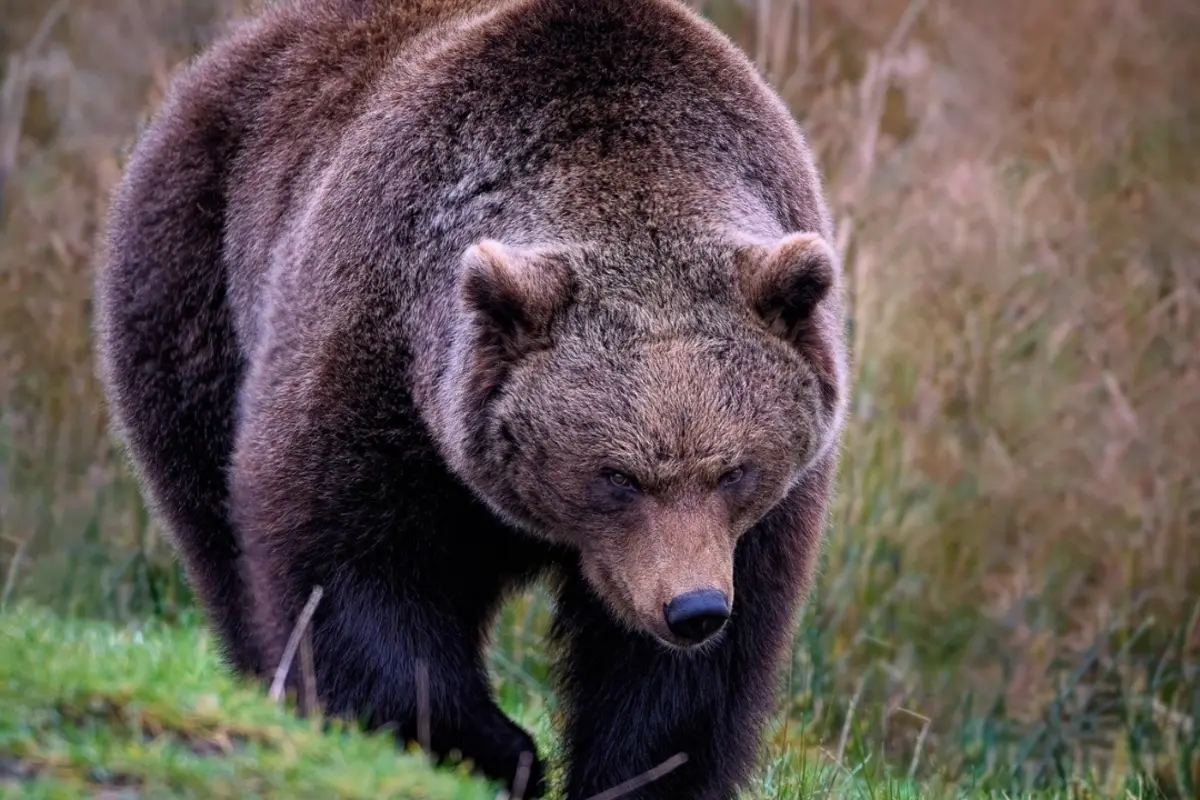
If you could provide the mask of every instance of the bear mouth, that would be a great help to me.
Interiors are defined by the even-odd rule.
[[[700,657],[715,649],[719,648],[728,636],[730,623],[727,623],[703,641],[695,642],[675,637],[666,630],[655,627],[647,629],[647,633],[657,646],[668,654],[689,657]]]

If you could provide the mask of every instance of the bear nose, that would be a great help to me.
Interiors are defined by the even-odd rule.
[[[688,592],[675,597],[665,608],[665,616],[668,628],[673,635],[692,644],[700,644],[720,630],[729,618],[730,612],[728,599],[723,592],[711,589],[702,589]]]

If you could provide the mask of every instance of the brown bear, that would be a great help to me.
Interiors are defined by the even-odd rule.
[[[820,542],[834,482],[848,386],[841,279],[826,202],[809,147],[784,105],[730,41],[679,0],[280,0],[223,37],[180,73],[133,149],[114,200],[97,283],[97,348],[115,425],[234,668],[268,679],[314,587],[324,590],[310,625],[317,696],[325,712],[419,738],[441,759],[459,753],[485,775],[539,797],[548,789],[532,738],[498,709],[490,692],[484,661],[492,616],[506,595],[542,578],[556,597],[551,643],[564,708],[565,797],[582,800],[685,753],[679,766],[627,798],[730,798],[749,780]]]

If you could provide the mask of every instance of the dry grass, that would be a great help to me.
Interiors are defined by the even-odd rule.
[[[1200,782],[1199,661],[1200,535],[1200,154],[1200,7],[1190,0],[1102,0],[1070,4],[1028,0],[713,0],[698,3],[751,52],[809,129],[835,200],[853,296],[858,391],[833,538],[818,595],[807,612],[793,676],[794,725],[779,733],[794,749],[809,741],[849,760],[884,753],[901,766],[988,774],[1005,786],[1064,785],[1072,773],[1119,783],[1131,775],[1158,777],[1167,796],[1186,796]],[[0,544],[13,591],[128,612],[184,598],[105,432],[88,342],[89,252],[122,151],[176,59],[196,46],[215,3],[75,0],[39,44],[28,3],[0,0],[8,47],[0,125]]]
[[[121,156],[175,64],[201,42],[216,13],[215,4],[172,0],[152,4],[95,0],[33,4],[17,0],[0,0],[0,17],[5,20],[0,126],[0,490],[0,543],[10,579],[5,588],[44,598],[71,597],[75,605],[123,609],[167,599],[154,597],[157,544],[119,454],[110,445],[91,354],[91,255],[110,189],[119,177]]]

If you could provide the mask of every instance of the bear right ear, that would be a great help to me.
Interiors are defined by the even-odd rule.
[[[512,247],[492,239],[484,239],[468,248],[463,256],[463,276],[460,293],[468,309],[477,314],[485,329],[481,331],[490,344],[501,347],[506,357],[514,360],[544,344],[555,315],[568,304],[574,290],[574,276],[564,252],[538,248]]]
[[[838,263],[836,254],[823,237],[809,232],[789,235],[770,245],[748,245],[738,252],[738,281],[744,296],[768,328],[795,344],[803,335],[814,310],[836,284]]]

